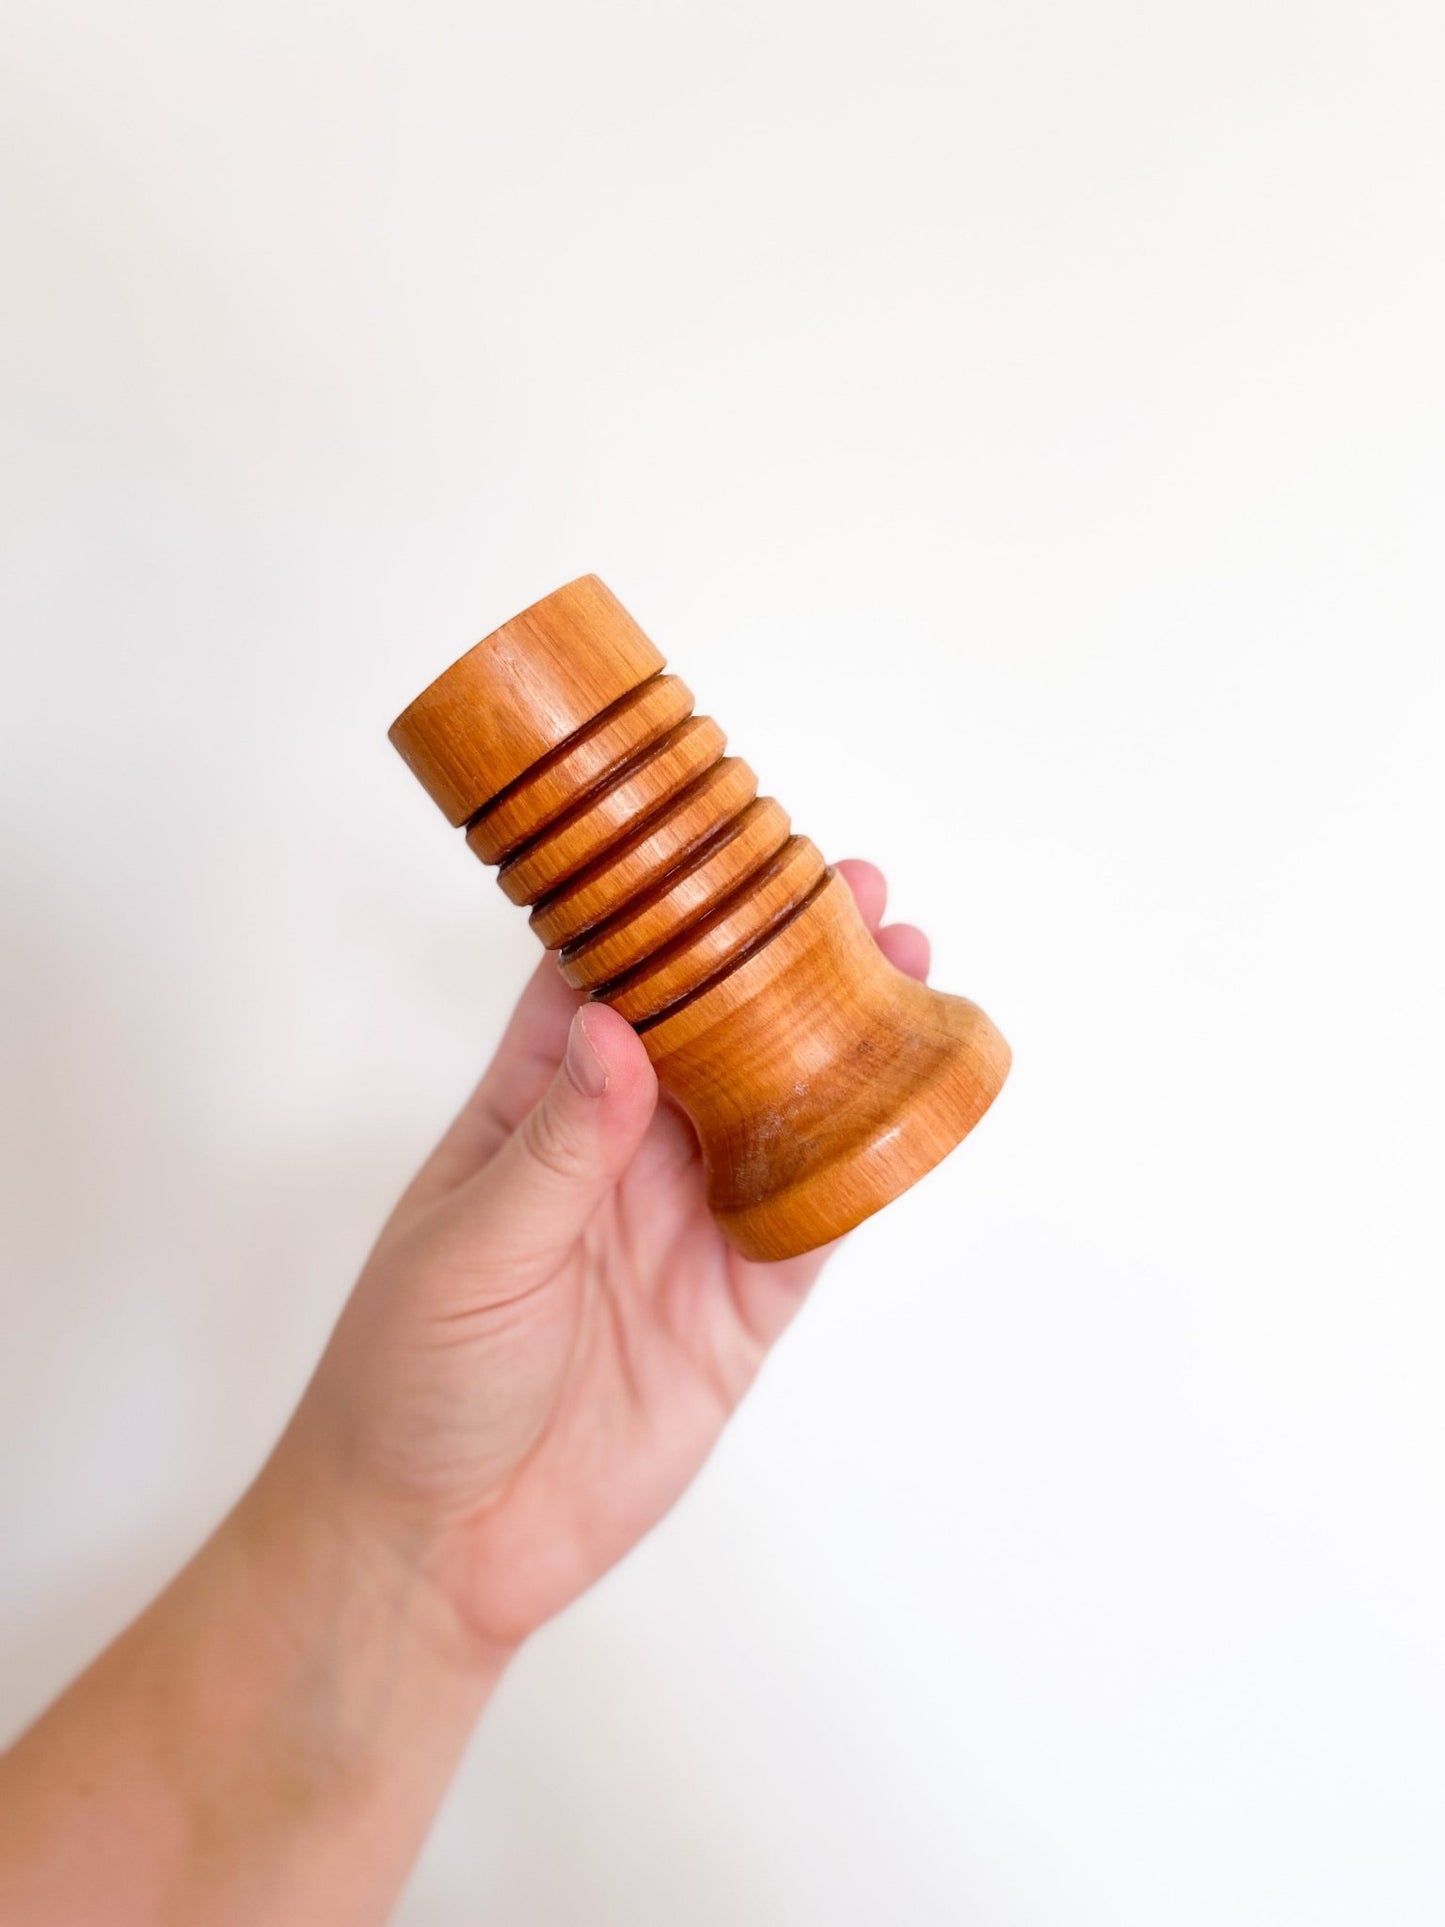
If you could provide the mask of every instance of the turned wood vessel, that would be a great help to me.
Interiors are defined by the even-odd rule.
[[[849,890],[741,760],[727,755],[723,730],[694,711],[692,694],[601,580],[586,575],[546,597],[479,642],[416,698],[391,727],[390,738],[416,776],[517,905],[531,905],[531,924],[572,986],[615,1007],[640,1033],[662,1083],[691,1119],[702,1145],[709,1206],[725,1233],[748,1258],[780,1260],[842,1235],[926,1173],[971,1130],[1000,1088],[1009,1066],[1008,1046],[976,1005],[921,985],[889,965],[863,924]]]

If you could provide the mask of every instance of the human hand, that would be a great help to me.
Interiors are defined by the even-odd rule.
[[[492,1066],[387,1223],[288,1429],[255,1483],[184,1570],[13,1748],[0,1770],[0,1910],[18,1922],[319,1919],[370,1927],[387,1917],[473,1725],[515,1646],[610,1567],[685,1489],[824,1261],[825,1250],[772,1266],[744,1261],[706,1212],[701,1161],[690,1126],[659,1094],[644,1044],[612,1009],[578,1003],[547,958],[524,994]],[[928,960],[922,933],[902,925],[876,932],[892,962],[921,978]],[[841,865],[869,927],[878,930],[885,884],[871,865]]]
[[[659,1092],[644,1045],[617,1013],[568,991],[548,956],[525,991],[490,1069],[396,1208],[362,1274],[305,1398],[264,1479],[299,1478],[314,1490],[318,1466],[352,1530],[415,1563],[441,1595],[468,1646],[503,1655],[598,1578],[666,1512],[690,1481],[826,1259],[827,1249],[774,1265],[748,1262],[728,1244],[706,1210],[699,1149],[689,1124]],[[898,967],[922,979],[928,964],[927,938],[907,924],[880,928],[886,883],[871,864],[839,865],[882,949]]]

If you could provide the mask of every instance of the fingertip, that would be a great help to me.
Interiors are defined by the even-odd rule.
[[[575,1090],[583,1097],[597,1099],[605,1095],[610,1083],[609,1064],[593,1035],[584,1005],[576,1010],[569,1024],[563,1062],[567,1076]]]
[[[490,1241],[489,1250],[530,1265],[560,1251],[577,1236],[609,1187],[617,1181],[644,1140],[657,1103],[657,1082],[646,1050],[629,1025],[608,1007],[590,1002],[577,1009],[568,1028],[562,1062],[539,1101],[527,1112],[495,1158],[477,1175],[466,1195]]]
[[[566,1023],[579,1003],[578,993],[567,984],[558,967],[556,951],[544,950],[530,976],[518,1001],[518,1010],[525,1013],[533,1023]]]
[[[589,1000],[581,1005],[573,1022],[573,1034],[581,1038],[603,1070],[607,1095],[650,1105],[656,1102],[657,1090],[656,1075],[642,1040],[630,1024],[608,1005]]]
[[[883,872],[872,863],[859,859],[845,859],[835,866],[852,891],[864,922],[870,931],[876,931],[883,915],[887,898],[887,885]]]
[[[925,933],[917,927],[909,924],[901,923],[878,929],[876,939],[883,953],[894,966],[906,974],[920,981],[926,980],[931,960],[931,945]]]

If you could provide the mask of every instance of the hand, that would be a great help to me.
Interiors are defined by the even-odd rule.
[[[267,1477],[314,1480],[319,1459],[355,1531],[403,1550],[438,1587],[467,1643],[504,1654],[598,1578],[666,1512],[690,1481],[824,1262],[826,1250],[770,1266],[746,1262],[725,1240],[705,1209],[700,1154],[690,1126],[659,1092],[643,1043],[614,1011],[569,992],[548,956],[525,991],[490,1069],[387,1223]],[[840,865],[881,948],[899,968],[924,977],[928,941],[909,925],[881,929],[885,880],[870,864]]]
[[[370,1927],[386,1918],[472,1728],[516,1644],[620,1558],[682,1492],[822,1265],[824,1251],[771,1267],[747,1263],[728,1246],[706,1212],[699,1155],[689,1126],[659,1095],[643,1043],[611,1009],[578,1003],[547,958],[524,995],[492,1067],[385,1227],[292,1422],[259,1478],[182,1573],[0,1761],[0,1912],[7,1921],[316,1920]],[[877,938],[897,966],[922,977],[928,949],[921,932],[897,925]],[[884,882],[870,865],[841,865],[871,929],[882,917]]]

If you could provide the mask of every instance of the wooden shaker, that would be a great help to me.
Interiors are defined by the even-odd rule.
[[[709,1209],[746,1257],[772,1261],[805,1252],[846,1232],[933,1168],[973,1128],[1001,1086],[1011,1061],[1007,1044],[976,1005],[917,983],[887,963],[863,924],[850,891],[740,760],[727,756],[721,728],[693,711],[693,696],[599,578],[585,575],[537,602],[474,646],[416,698],[391,727],[390,739],[428,792],[517,904],[532,905],[531,924],[572,986],[614,1006],[640,1033],[662,1084],[689,1116],[702,1145]]]

